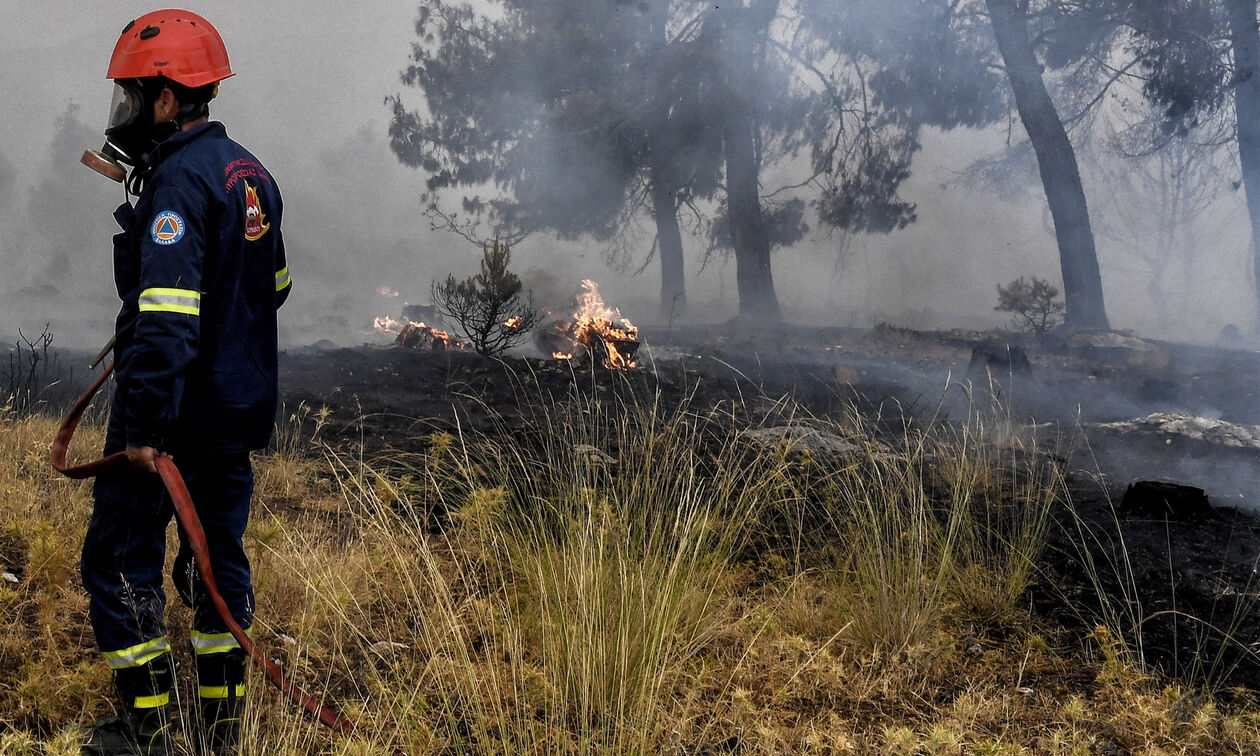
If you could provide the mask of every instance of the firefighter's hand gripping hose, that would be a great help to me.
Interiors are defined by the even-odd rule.
[[[183,478],[171,457],[161,454],[156,461],[157,470],[173,502],[178,519],[186,534],[207,591],[219,615],[233,637],[273,684],[329,728],[342,733],[350,733],[354,727],[350,721],[308,694],[296,684],[286,678],[282,671],[256,646],[235,620],[218,590],[212,571],[204,532]],[[68,467],[66,461],[69,444],[80,419],[94,396],[112,372],[112,362],[64,418],[51,447],[52,466],[68,478],[79,479],[94,477],[102,472],[131,464],[122,451],[83,465]]]

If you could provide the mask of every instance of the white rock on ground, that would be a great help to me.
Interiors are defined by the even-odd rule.
[[[1191,439],[1236,448],[1260,449],[1260,426],[1232,423],[1227,421],[1177,412],[1157,412],[1146,417],[1130,421],[1096,424],[1098,428],[1119,432],[1139,432],[1181,436]]]

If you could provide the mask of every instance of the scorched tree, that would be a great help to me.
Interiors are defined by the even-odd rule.
[[[402,162],[425,170],[428,208],[441,225],[472,236],[478,220],[485,219],[511,241],[536,231],[551,231],[564,238],[588,237],[608,242],[613,250],[638,213],[647,209],[656,224],[655,249],[660,255],[662,308],[677,312],[686,306],[680,207],[696,196],[711,196],[719,187],[721,141],[685,96],[687,84],[678,46],[669,45],[669,4],[570,0],[494,0],[490,14],[440,0],[421,3],[412,63],[403,74],[403,82],[424,92],[428,114],[409,111],[399,97],[391,98],[394,114],[390,129],[392,147]],[[445,209],[437,200],[456,186],[493,194],[465,196],[460,211]]]
[[[724,208],[719,214],[735,257],[741,313],[766,318],[781,316],[771,268],[771,239],[759,181],[765,162],[792,155],[810,129],[809,113],[817,113],[818,93],[802,89],[793,69],[801,62],[775,32],[789,23],[778,0],[746,0],[730,3],[600,0],[492,0],[484,13],[440,0],[422,2],[412,60],[402,80],[424,92],[428,113],[408,110],[400,97],[392,98],[391,146],[402,161],[426,171],[429,208],[441,224],[470,234],[471,219],[486,218],[510,239],[544,229],[566,237],[618,238],[645,208],[654,219],[662,273],[662,310],[676,313],[685,302],[680,209],[696,210],[697,200],[714,199]],[[466,196],[457,214],[435,202],[442,193],[459,186],[494,191],[494,197]]]
[[[1164,114],[1162,133],[1154,135],[1154,148],[1161,148],[1160,137],[1169,142],[1186,135],[1215,119],[1232,119],[1232,137],[1235,142],[1251,232],[1250,265],[1257,310],[1260,314],[1260,261],[1260,27],[1257,16],[1258,0],[1112,0],[1115,10],[1132,29],[1135,58],[1140,63],[1144,93]]]
[[[541,313],[533,307],[532,293],[525,292],[518,276],[510,271],[510,246],[497,240],[484,246],[479,274],[460,280],[451,275],[442,283],[435,282],[431,289],[434,305],[444,318],[454,322],[479,354],[486,356],[497,355],[519,342],[541,319]]]
[[[922,125],[946,128],[990,126],[1004,118],[1012,104],[1035,152],[1043,186],[1054,225],[1065,292],[1068,326],[1108,328],[1097,253],[1079,168],[1065,121],[1046,81],[1054,73],[1074,92],[1103,88],[1108,54],[1120,26],[1102,0],[853,0],[839,4],[831,0],[801,0],[805,29],[837,58],[848,61],[859,70],[862,87],[878,107],[894,114],[910,136]],[[892,171],[903,170],[908,159],[892,165]]]

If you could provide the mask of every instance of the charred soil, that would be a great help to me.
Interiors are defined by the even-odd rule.
[[[319,433],[331,445],[360,448],[379,462],[396,453],[422,448],[435,431],[475,430],[527,439],[541,411],[584,394],[616,403],[647,401],[705,411],[717,410],[759,426],[791,422],[795,413],[824,416],[854,407],[890,433],[910,423],[950,422],[979,403],[997,403],[1011,424],[1035,430],[1042,450],[1064,467],[1071,496],[1058,506],[1039,578],[1026,600],[1040,617],[1068,631],[1087,636],[1105,615],[1129,629],[1144,663],[1173,676],[1222,688],[1237,685],[1260,691],[1260,578],[1260,520],[1255,515],[1260,487],[1260,451],[1153,425],[1122,425],[1158,413],[1176,413],[1241,425],[1260,422],[1260,353],[1168,344],[1108,333],[1034,340],[981,332],[920,332],[885,326],[873,330],[774,328],[737,323],[647,335],[637,369],[614,372],[560,360],[519,357],[491,360],[463,351],[428,351],[380,346],[288,353],[281,359],[285,412],[320,407],[330,411]],[[1212,509],[1192,515],[1169,511],[1159,515],[1121,505],[1127,485],[1148,478],[1204,488]],[[1028,356],[1011,362],[991,357],[1006,351]]]

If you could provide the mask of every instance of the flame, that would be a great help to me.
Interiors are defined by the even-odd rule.
[[[508,328],[517,329],[522,325],[524,318],[519,315],[511,317],[504,321],[503,325]]]
[[[385,297],[396,298],[400,296],[400,293],[396,290],[386,285],[383,285],[378,288],[378,294]]]
[[[435,349],[468,349],[468,344],[453,337],[451,333],[435,329],[420,322],[412,321],[408,319],[396,320],[388,316],[374,318],[374,327],[379,333],[395,336],[395,343],[418,348],[426,346]]]
[[[614,369],[628,369],[636,366],[633,355],[637,345],[638,329],[616,309],[607,306],[599,292],[598,286],[593,280],[583,279],[582,286],[585,291],[578,296],[578,310],[573,314],[574,322],[571,327],[574,341],[595,353],[603,353],[603,367]],[[552,355],[558,359],[567,359],[573,356],[557,352]]]

